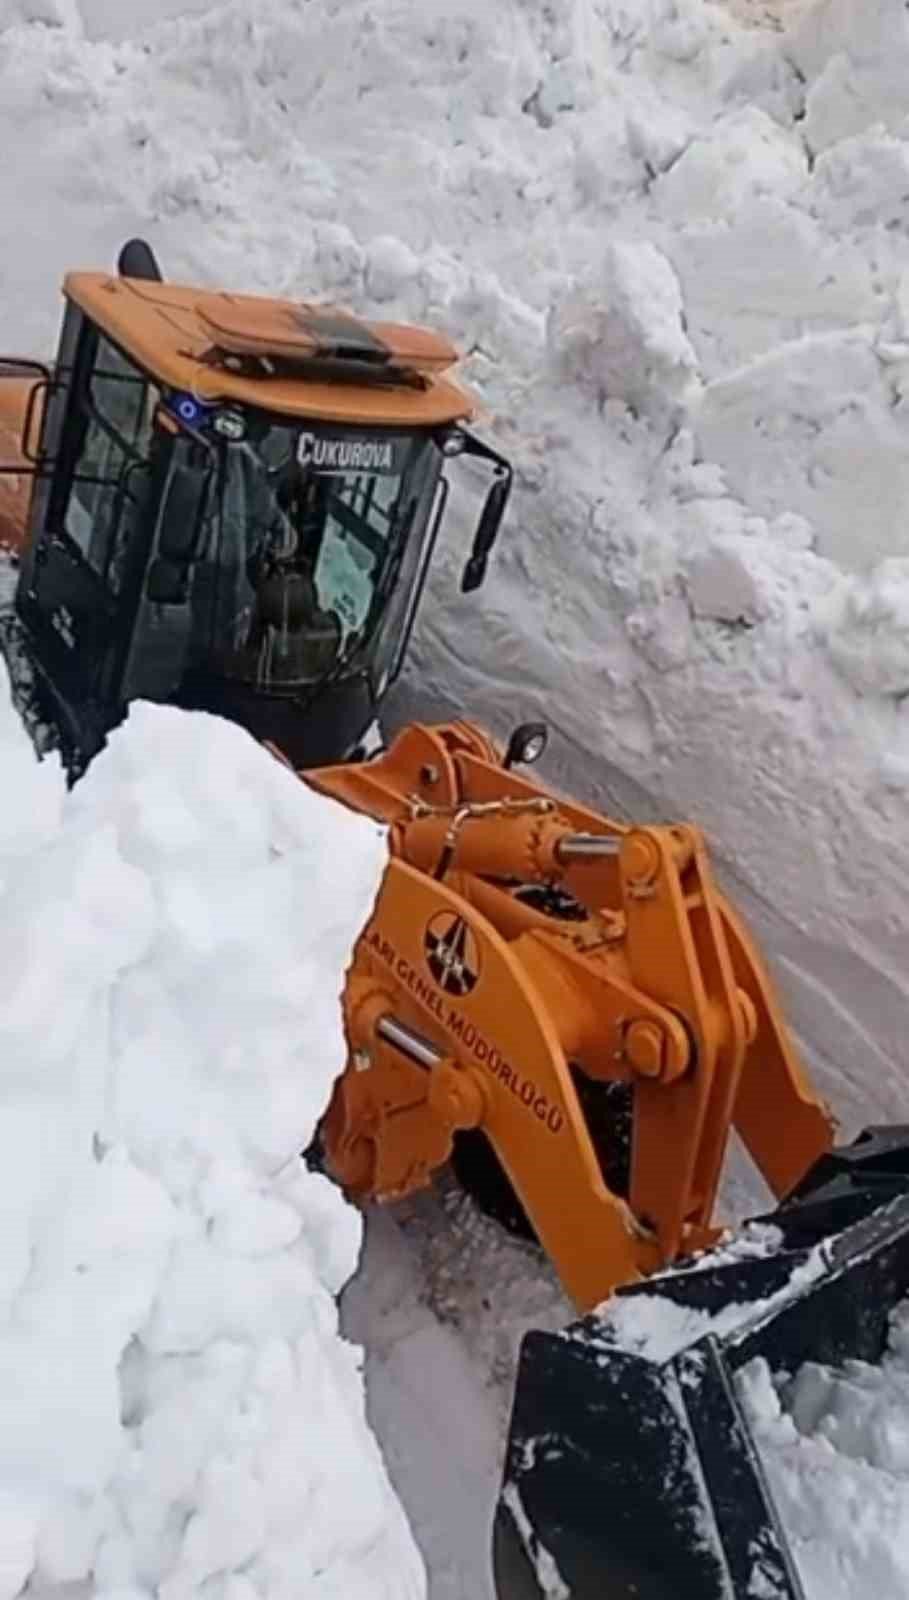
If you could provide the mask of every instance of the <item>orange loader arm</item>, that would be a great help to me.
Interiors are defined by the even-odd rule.
[[[713,1211],[730,1128],[735,1126],[775,1194],[786,1193],[833,1142],[834,1124],[804,1075],[767,977],[745,931],[715,888],[701,835],[694,826],[628,827],[568,801],[503,767],[497,747],[472,724],[407,727],[379,760],[304,774],[312,787],[388,824],[391,855],[371,918],[356,947],[343,1002],[350,1055],[322,1124],[328,1166],[353,1198],[389,1201],[425,1185],[450,1156],[457,1131],[477,1128],[489,1139],[566,1291],[582,1311],[597,1305],[615,1289],[717,1239]]]

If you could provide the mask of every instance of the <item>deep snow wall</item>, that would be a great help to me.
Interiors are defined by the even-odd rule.
[[[0,140],[15,156],[0,173],[3,214],[13,220],[0,261],[2,343],[38,353],[53,347],[59,277],[67,265],[107,263],[130,231],[151,236],[171,275],[294,294],[307,291],[446,325],[468,353],[466,368],[518,473],[508,529],[484,593],[462,601],[456,587],[477,486],[466,475],[422,617],[409,677],[411,700],[454,706],[501,727],[541,711],[556,728],[554,773],[590,798],[641,814],[689,817],[706,827],[722,872],[764,942],[825,1088],[849,1121],[909,1111],[904,1059],[909,881],[909,554],[904,511],[909,483],[905,389],[909,368],[908,123],[909,18],[900,0],[822,0],[784,34],[754,32],[702,0],[508,0],[493,8],[478,0],[273,0],[116,5],[107,0],[0,0]]]
[[[339,1337],[338,1294],[358,1265],[362,1220],[328,1180],[300,1163],[345,1055],[339,995],[353,942],[370,913],[388,852],[383,829],[312,792],[241,730],[221,719],[140,704],[71,794],[56,756],[37,762],[0,665],[0,1458],[0,1595],[87,1596],[169,1600],[426,1600],[425,1571],[365,1417],[361,1351]]]

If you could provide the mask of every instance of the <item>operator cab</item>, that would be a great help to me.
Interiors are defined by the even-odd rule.
[[[150,251],[134,242],[121,255],[121,276],[76,273],[64,280],[66,305],[58,357],[53,371],[9,363],[7,379],[23,388],[20,458],[1,470],[32,474],[33,488],[20,539],[16,612],[65,743],[89,759],[133,699],[144,698],[224,714],[278,745],[298,767],[336,762],[354,753],[401,668],[447,497],[445,456],[468,452],[490,463],[494,476],[461,583],[465,591],[480,585],[512,481],[508,462],[466,430],[474,402],[450,374],[458,354],[445,338],[423,329],[363,322],[333,309],[173,286],[162,282]]]

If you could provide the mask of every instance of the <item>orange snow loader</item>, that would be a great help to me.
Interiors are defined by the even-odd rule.
[[[554,1265],[581,1319],[558,1335],[531,1331],[524,1337],[493,1550],[499,1600],[619,1600],[805,1600],[799,1578],[736,1393],[735,1372],[758,1354],[786,1372],[806,1361],[877,1360],[885,1347],[889,1312],[909,1290],[909,1127],[867,1131],[851,1147],[835,1150],[833,1120],[808,1083],[763,964],[743,924],[716,886],[700,832],[692,825],[631,827],[574,804],[513,770],[543,740],[541,726],[518,727],[505,755],[472,724],[406,728],[377,760],[307,773],[311,786],[389,825],[390,860],[371,920],[357,944],[343,999],[350,1056],[322,1125],[328,1168],[357,1200],[392,1200],[422,1186],[449,1157],[493,1213],[525,1223]],[[730,1132],[735,1130],[780,1205],[758,1228],[724,1241],[713,1213]]]
[[[442,336],[318,306],[167,286],[147,245],[131,241],[116,273],[68,276],[60,348],[54,366],[10,360],[0,372],[0,537],[18,581],[0,628],[15,696],[38,743],[59,747],[74,782],[137,697],[211,711],[240,722],[318,791],[388,826],[389,860],[371,917],[354,950],[343,999],[349,1056],[321,1125],[319,1157],[353,1200],[390,1202],[426,1185],[447,1161],[497,1217],[534,1238],[553,1264],[579,1318],[559,1335],[529,1331],[524,1339],[492,1550],[500,1600],[544,1595],[568,1600],[804,1600],[799,1576],[738,1399],[736,1372],[756,1354],[784,1372],[808,1360],[877,1359],[886,1341],[888,1312],[909,1289],[909,1128],[873,1129],[837,1150],[833,1121],[809,1084],[757,950],[716,883],[697,827],[627,825],[570,801],[526,774],[546,743],[543,724],[519,724],[504,750],[471,722],[405,727],[387,748],[375,717],[402,663],[446,503],[448,459],[471,456],[493,472],[461,581],[466,592],[481,584],[512,484],[509,463],[467,429],[474,403],[453,375],[456,352]],[[736,1132],[779,1204],[758,1226],[726,1238],[714,1214],[730,1134]]]

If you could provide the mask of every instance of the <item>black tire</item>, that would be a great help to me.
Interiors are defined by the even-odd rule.
[[[474,1200],[482,1212],[493,1219],[514,1236],[537,1243],[537,1236],[522,1204],[488,1139],[479,1131],[472,1130],[455,1135],[452,1159],[452,1168],[459,1183]]]

